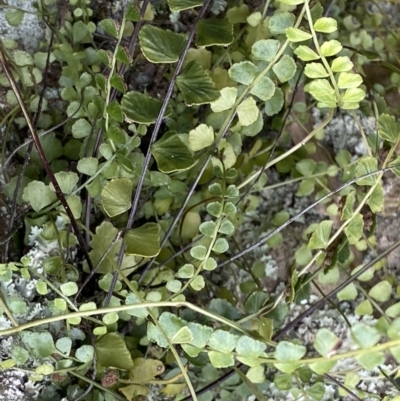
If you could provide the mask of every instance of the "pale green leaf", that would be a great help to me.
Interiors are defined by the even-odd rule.
[[[363,217],[361,213],[357,213],[350,222],[345,228],[345,232],[349,242],[352,245],[356,244],[360,239],[361,238],[363,233],[364,223]]]
[[[181,327],[175,334],[171,339],[171,343],[174,344],[192,343],[193,337],[192,333],[188,327]]]
[[[276,88],[274,83],[269,77],[265,76],[261,77],[251,89],[250,93],[258,97],[260,100],[267,101],[272,98],[275,92],[275,88]]]
[[[265,112],[268,116],[272,116],[280,112],[283,106],[284,102],[284,97],[283,92],[280,88],[276,88],[273,96],[269,100],[265,102]]]
[[[334,19],[330,17],[321,17],[314,22],[313,26],[315,31],[325,33],[332,33],[336,31],[337,31],[337,21]]]
[[[94,349],[92,345],[83,345],[76,350],[75,357],[80,361],[84,363],[85,363],[89,362],[93,360],[94,353]]]
[[[214,331],[208,341],[208,344],[212,349],[217,350],[225,354],[230,354],[236,346],[238,342],[238,336],[232,334],[227,331],[218,329]]]
[[[21,339],[23,343],[28,349],[35,358],[44,358],[48,357],[55,351],[55,347],[52,335],[48,331],[38,332],[23,331],[20,335],[21,335]]]
[[[313,36],[309,33],[304,31],[297,28],[293,28],[291,27],[287,29],[286,30],[286,35],[288,40],[295,43],[304,41],[309,40]]]
[[[359,74],[344,72],[342,72],[339,76],[338,82],[338,86],[340,89],[355,88],[356,88],[361,85],[363,81],[361,75]]]
[[[329,241],[331,230],[333,225],[333,221],[329,220],[325,220],[318,224],[311,237],[308,244],[308,248],[311,250],[319,249],[323,249],[327,247]]]
[[[222,352],[213,351],[209,351],[208,354],[211,363],[213,367],[218,368],[226,368],[234,365],[234,359],[233,355],[221,353]]]
[[[250,95],[249,97],[244,100],[237,108],[237,112],[239,120],[239,121],[243,126],[247,126],[253,123],[257,120],[259,112],[256,102]]]
[[[359,346],[363,348],[371,348],[379,342],[381,338],[381,334],[373,327],[367,325],[363,323],[354,323],[350,329],[351,333],[351,337],[355,343]]]
[[[278,78],[282,83],[292,79],[296,72],[296,64],[293,59],[293,58],[287,55],[283,55],[281,58],[272,68],[274,72]]]
[[[86,157],[88,158],[83,158],[78,161],[77,170],[81,173],[90,176],[94,175],[96,173],[98,165],[98,159],[93,157]]]
[[[228,73],[230,78],[235,81],[242,84],[247,86],[252,83],[259,73],[258,68],[254,64],[249,61],[245,61],[233,64],[231,68],[229,69]]]
[[[131,201],[133,186],[132,180],[125,178],[119,178],[110,181],[105,185],[101,193],[101,199],[102,205],[105,211],[109,217],[114,217],[130,209],[131,205]]]
[[[368,294],[375,300],[379,302],[385,302],[389,300],[391,296],[392,292],[392,287],[390,283],[386,280],[382,280],[384,281],[381,281],[373,287],[371,289]]]
[[[233,87],[225,87],[227,88],[223,88],[220,92],[220,97],[215,101],[210,104],[210,106],[213,112],[217,113],[222,111],[231,109],[235,103],[237,95],[237,88]]]
[[[274,35],[285,34],[287,28],[289,28],[293,26],[295,22],[296,18],[294,14],[293,13],[285,12],[278,12],[273,15],[269,20],[268,24],[270,32]]]
[[[263,342],[259,341],[247,336],[241,336],[238,341],[236,347],[236,351],[239,355],[254,359],[258,358],[262,355],[266,348],[266,346]]]
[[[25,201],[29,203],[35,212],[39,212],[45,207],[51,204],[57,200],[56,194],[51,190],[49,186],[46,186],[43,182],[37,181],[32,181],[25,187],[22,198]]]
[[[63,171],[59,172],[54,174],[54,175],[61,190],[63,194],[69,194],[72,192],[79,180],[79,176],[76,173],[72,172],[68,172]],[[53,191],[55,191],[54,187],[52,183],[50,183],[49,186]]]
[[[331,64],[331,68],[333,72],[346,72],[352,70],[353,66],[353,64],[349,58],[350,57],[345,56],[341,56],[334,59]]]
[[[214,132],[213,128],[205,124],[201,124],[189,132],[189,146],[192,151],[197,151],[205,148],[211,146],[214,142]]]
[[[193,290],[197,291],[201,291],[205,286],[205,281],[203,277],[203,276],[200,275],[196,277],[190,282],[190,286]]]
[[[306,347],[291,342],[285,341],[280,341],[278,344],[274,353],[274,357],[279,361],[285,363],[291,363],[300,360],[306,353]]]
[[[278,40],[270,39],[263,39],[258,41],[253,44],[251,52],[254,59],[266,61],[272,61],[276,54],[280,46],[280,42]]]
[[[320,58],[320,56],[313,50],[308,47],[309,46],[299,45],[294,52],[302,61],[307,61],[305,62],[316,60]]]
[[[333,332],[326,328],[323,328],[317,331],[314,342],[314,347],[318,352],[321,355],[328,358],[332,353],[336,351],[338,346],[340,346],[341,342],[340,340]]]
[[[355,103],[361,102],[365,97],[365,91],[360,88],[350,88],[345,91],[345,92],[341,97],[342,102],[346,102]]]
[[[358,293],[354,283],[351,283],[342,290],[337,294],[337,298],[341,301],[355,300],[357,297]]]
[[[321,63],[317,63],[311,62],[313,63],[308,63],[305,67],[304,72],[307,77],[312,78],[322,78],[330,76]]]
[[[335,55],[341,51],[343,47],[341,43],[339,41],[335,40],[329,40],[331,41],[324,42],[320,47],[321,54],[326,57],[330,57]]]
[[[396,122],[395,117],[392,115],[385,114],[381,114],[378,119],[378,133],[379,137],[383,139],[393,143],[399,138],[400,132],[400,124]]]
[[[356,169],[356,177],[360,177],[367,174],[374,172],[378,169],[378,164],[376,158],[368,156],[360,159],[357,164]],[[357,181],[357,185],[364,185],[371,186],[375,184],[377,178],[377,174],[365,177]]]

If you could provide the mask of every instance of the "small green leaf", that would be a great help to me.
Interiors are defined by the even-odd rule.
[[[225,87],[227,88],[223,88],[220,92],[220,97],[215,101],[210,104],[210,106],[213,112],[216,113],[227,110],[231,109],[235,103],[237,95],[237,88],[231,87]]]
[[[182,283],[178,280],[171,280],[167,282],[166,287],[170,292],[175,293],[180,291],[182,287]]]
[[[214,129],[206,124],[201,124],[189,132],[189,146],[192,151],[197,151],[206,148],[210,146],[214,143]]]
[[[202,223],[199,228],[200,232],[204,235],[211,238],[213,237],[216,227],[216,223],[213,221],[208,221]]]
[[[191,151],[178,135],[172,133],[171,135],[165,136],[156,142],[151,147],[151,152],[157,163],[159,170],[164,173],[169,173],[177,171],[184,171],[191,167],[195,162]]]
[[[375,368],[384,363],[385,359],[383,352],[371,352],[360,355],[356,359],[358,362],[364,369],[368,371],[372,371]]]
[[[282,341],[278,343],[278,344],[274,353],[274,357],[279,361],[285,363],[291,363],[300,360],[306,353],[306,347],[290,342],[286,341]]]
[[[19,366],[24,365],[29,358],[30,356],[29,352],[25,349],[17,345],[14,345],[11,352],[11,357],[14,362]]]
[[[207,249],[205,246],[201,245],[196,245],[198,246],[194,246],[191,250],[190,253],[193,258],[199,260],[204,260],[207,254]]]
[[[39,212],[45,207],[51,204],[57,200],[56,194],[51,190],[49,186],[47,186],[42,182],[36,181],[32,181],[25,187],[22,198],[25,201],[29,203],[35,212]]]
[[[71,130],[74,138],[80,139],[88,136],[92,130],[92,127],[89,122],[85,119],[81,118],[82,119],[79,119],[72,125]]]
[[[195,270],[193,265],[191,264],[186,264],[180,268],[177,273],[178,277],[184,279],[190,279],[192,276],[193,278],[194,272]]]
[[[325,357],[329,358],[330,354],[337,349],[337,348],[341,343],[340,339],[331,331],[326,328],[323,328],[317,331],[314,342],[314,347],[318,352],[320,354]]]
[[[307,77],[312,78],[323,78],[329,76],[328,72],[325,70],[324,66],[320,63],[308,63],[305,68],[304,72]]]
[[[259,73],[258,69],[252,62],[248,61],[244,61],[242,62],[233,64],[231,68],[229,69],[228,73],[230,78],[235,81],[244,85],[249,85],[252,83]]]
[[[216,269],[217,265],[217,263],[215,259],[211,257],[208,257],[204,262],[202,266],[204,270],[206,270],[211,271]]]
[[[229,245],[226,239],[224,238],[218,238],[215,243],[212,249],[214,252],[219,253],[224,253],[229,249]]]
[[[327,79],[314,79],[307,87],[307,91],[318,101],[325,104],[329,104],[331,108],[336,107],[336,96],[335,92],[330,83]]]
[[[220,202],[210,202],[206,207],[208,213],[213,216],[215,217],[219,217],[221,215],[222,211],[222,206]]]
[[[318,224],[311,237],[308,244],[308,248],[311,250],[319,249],[323,249],[326,248],[329,242],[329,239],[331,231],[333,225],[333,221],[329,220],[325,220]]]
[[[367,315],[372,315],[373,311],[373,308],[371,302],[367,299],[363,301],[356,307],[355,311],[356,315],[362,316]]]
[[[33,60],[32,56],[28,53],[24,51],[20,50],[15,50],[13,53],[14,60],[17,66],[21,66],[21,67],[34,65],[33,64]]]
[[[323,17],[316,20],[313,25],[315,31],[325,33],[332,33],[336,31],[337,31],[337,22],[335,19],[328,17]]]
[[[280,42],[278,40],[270,39],[263,39],[254,43],[252,47],[252,55],[254,59],[266,61],[272,61],[276,54],[280,46]]]
[[[185,35],[176,33],[169,30],[163,29],[150,25],[144,25],[139,32],[139,43],[144,56],[152,63],[173,63],[177,61],[185,45],[186,40]]]
[[[75,187],[79,180],[79,178],[77,174],[73,172],[68,172],[62,171],[54,174],[55,177],[61,190],[64,194],[71,194],[71,193]],[[52,183],[50,183],[49,186],[53,191],[55,191],[54,187]]]
[[[388,281],[384,280],[382,281],[381,281],[373,287],[371,289],[368,294],[375,300],[379,302],[385,302],[389,300],[391,296],[392,291],[392,287],[390,283]]]
[[[320,46],[321,54],[326,57],[330,57],[335,55],[341,51],[343,47],[341,43],[339,41],[335,40],[332,40],[325,42]]]
[[[333,72],[346,72],[352,70],[353,66],[353,64],[347,56],[341,56],[343,57],[338,57],[333,60],[331,64],[331,68]]]
[[[296,170],[302,174],[303,176],[307,177],[311,176],[314,172],[317,166],[315,161],[311,159],[304,159],[302,160],[296,164]]]
[[[370,207],[372,212],[374,213],[378,213],[382,211],[384,204],[384,193],[382,183],[378,183],[378,184],[374,189],[371,195],[367,201],[367,203]]]
[[[105,211],[109,217],[114,217],[130,209],[131,205],[131,199],[132,195],[133,185],[131,180],[126,178],[119,178],[110,181],[105,185],[101,193],[101,199],[102,205]]]
[[[224,330],[216,329],[212,334],[209,340],[208,339],[208,344],[212,349],[217,350],[225,354],[230,354],[237,345],[239,337]]]
[[[341,301],[355,300],[357,297],[358,293],[354,283],[351,283],[342,290],[337,294],[337,298]]]
[[[116,333],[108,333],[96,341],[95,349],[97,358],[97,362],[104,367],[112,367],[120,369],[128,370],[133,368],[133,363],[131,355],[123,339]]]
[[[18,26],[21,22],[23,18],[25,13],[21,10],[19,9],[15,9],[17,10],[7,10],[5,14],[6,21],[7,21],[9,25],[14,26]]]
[[[356,171],[356,177],[360,177],[367,174],[371,173],[377,170],[378,168],[377,160],[375,158],[366,156],[360,159],[357,164]],[[375,184],[377,177],[376,175],[371,175],[371,176],[363,178],[357,181],[357,185],[364,185],[371,186]]]
[[[205,281],[203,277],[203,276],[200,275],[196,277],[190,282],[190,287],[194,289],[196,291],[201,291],[205,286]]]
[[[202,19],[197,23],[196,44],[199,47],[204,47],[217,45],[222,46],[227,46],[233,42],[233,27],[227,18],[220,19],[212,18]]]
[[[252,88],[250,92],[252,94],[258,97],[260,100],[267,101],[272,98],[275,92],[275,88],[276,88],[274,83],[269,77],[265,76],[263,76]]]
[[[242,102],[241,102],[237,108],[237,112],[240,124],[244,126],[248,126],[255,122],[257,120],[259,113],[258,106],[257,108],[256,102],[253,97],[249,96]]]
[[[282,83],[290,80],[295,75],[296,71],[296,64],[293,59],[293,58],[287,55],[283,55],[281,58],[272,68],[274,72],[278,78]]]
[[[179,344],[188,343],[192,342],[193,338],[193,337],[192,333],[188,327],[181,327],[175,334],[171,339],[171,343],[174,344]]]
[[[210,327],[202,325],[197,323],[192,322],[188,322],[188,327],[192,333],[193,338],[192,339],[190,343],[194,346],[200,349],[202,349],[205,347],[213,332],[213,329]]]
[[[355,88],[356,88],[362,84],[362,78],[360,74],[350,73],[346,72],[342,72],[339,76],[338,82],[338,86],[340,89]]]
[[[345,227],[345,232],[349,242],[352,245],[356,244],[360,239],[362,237],[364,224],[363,215],[362,217],[361,213],[357,213],[353,218],[349,224]]]
[[[287,39],[294,43],[309,40],[313,36],[309,33],[304,31],[297,28],[293,28],[291,27],[287,29],[286,28],[286,33]]]
[[[234,365],[234,359],[233,355],[221,353],[222,352],[213,351],[209,351],[208,354],[211,363],[214,368],[226,368]]]
[[[132,91],[125,94],[122,99],[121,103],[121,107],[122,111],[125,115],[129,122],[135,122],[143,124],[150,124],[155,122],[160,112],[162,105],[160,101],[149,96],[135,91]]]
[[[273,15],[269,20],[268,25],[270,32],[274,35],[286,34],[286,29],[291,27],[294,25],[296,18],[294,14],[293,13],[285,12],[278,12]]]
[[[78,21],[73,24],[72,32],[73,34],[73,41],[76,43],[82,43],[90,33],[87,25],[82,21]]]
[[[199,105],[214,102],[220,97],[220,93],[216,88],[214,83],[205,70],[195,61],[191,61],[186,66],[181,74],[177,78],[177,84],[182,93],[185,103],[190,106],[193,105]]]
[[[109,18],[108,18],[101,21],[100,24],[104,31],[114,38],[117,39],[118,37],[118,30],[115,21]]]
[[[283,106],[284,102],[284,97],[283,92],[280,88],[276,88],[273,96],[269,100],[265,102],[265,112],[268,116],[272,116],[280,112]]]
[[[51,334],[47,331],[39,332],[34,332],[24,331],[20,333],[21,339],[24,344],[32,354],[36,358],[45,358],[50,356],[55,350],[54,342]]]
[[[89,345],[83,345],[76,350],[75,357],[80,361],[84,363],[91,362],[93,359],[94,354],[94,350],[93,346]]]
[[[156,223],[150,223],[145,224],[141,226],[127,231],[125,236],[126,244],[126,253],[130,255],[140,256],[145,257],[153,257],[157,256],[161,249],[160,246],[160,225]]]
[[[217,232],[219,232],[226,235],[231,235],[234,233],[235,229],[234,225],[228,220],[225,220],[221,225]]]
[[[342,102],[346,102],[357,103],[362,101],[365,97],[365,91],[360,88],[350,88],[345,91],[345,92],[341,97]]]
[[[294,52],[301,60],[306,62],[316,60],[320,58],[320,56],[313,50],[306,46],[302,45],[299,45]]]
[[[392,340],[396,340],[400,339],[400,318],[396,318],[390,325],[387,331],[387,333],[388,337]]]
[[[359,346],[363,348],[371,348],[379,342],[381,338],[381,334],[373,327],[367,325],[363,323],[354,323],[351,328],[351,337],[355,343]]]
[[[247,357],[253,359],[255,359],[261,356],[265,350],[266,347],[264,343],[247,336],[241,336],[238,341],[236,347],[236,351],[239,355]]]
[[[400,314],[400,302],[397,302],[397,303],[393,305],[386,309],[386,312],[384,313],[388,314],[386,315],[392,318],[398,317]]]
[[[381,114],[378,119],[378,133],[379,137],[390,142],[395,143],[398,138],[400,134],[400,124],[396,122],[395,117],[391,115],[385,114]]]
[[[77,293],[78,291],[78,287],[76,283],[74,282],[69,282],[67,283],[61,284],[60,289],[64,295],[68,297],[73,295]]]
[[[96,173],[98,165],[98,159],[93,157],[89,157],[87,158],[83,158],[78,161],[77,170],[81,173],[90,176],[94,175]]]

